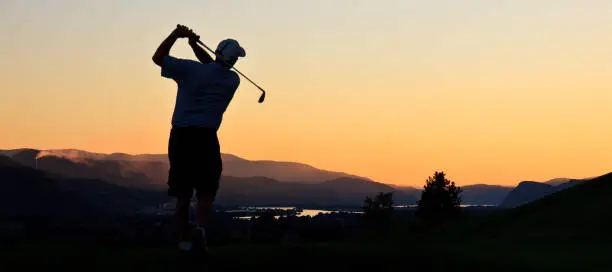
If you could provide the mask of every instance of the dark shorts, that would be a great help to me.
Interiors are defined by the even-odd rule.
[[[170,167],[168,181],[168,195],[179,198],[191,198],[195,189],[197,196],[208,196],[215,197],[219,187],[219,182],[222,170],[222,163],[219,143],[216,130],[207,128],[189,127],[173,127],[170,134],[168,149],[168,154],[170,163]]]

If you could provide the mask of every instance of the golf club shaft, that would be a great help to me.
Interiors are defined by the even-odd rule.
[[[265,94],[265,90],[258,85],[242,73],[234,67],[224,62],[225,64],[229,66],[246,79],[259,89],[261,91]],[[216,55],[215,52],[201,41],[198,38],[197,43],[201,45],[211,52],[211,53]]]

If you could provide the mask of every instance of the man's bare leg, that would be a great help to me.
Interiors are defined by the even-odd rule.
[[[196,216],[196,222],[198,227],[202,227],[202,228],[206,226],[208,219],[212,211],[212,205],[214,201],[214,197],[212,196],[207,196],[203,195],[205,196],[198,196],[198,200]]]
[[[179,241],[179,249],[187,251],[191,250],[190,231],[189,215],[190,209],[190,198],[177,198],[176,206],[175,211],[175,221],[177,229]]]
[[[198,198],[196,217],[197,230],[200,232],[202,240],[198,241],[200,243],[197,245],[205,250],[207,249],[206,240],[207,233],[205,229],[209,219],[209,217],[212,211],[212,205],[214,201],[214,196],[199,195]]]

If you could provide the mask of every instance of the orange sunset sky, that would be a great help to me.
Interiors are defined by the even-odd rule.
[[[388,183],[420,186],[435,170],[443,170],[460,185],[480,183],[514,185],[523,180],[545,180],[558,177],[587,178],[612,171],[612,1],[580,0],[437,1],[383,0],[379,1],[353,0],[163,1],[141,0],[26,1],[10,0],[0,2],[0,149],[27,147],[46,149],[75,148],[96,152],[165,153],[176,91],[175,82],[160,77],[160,69],[151,62],[152,53],[177,23],[189,25],[213,48],[222,38],[236,38],[248,53],[236,66],[268,91],[267,102],[258,105],[258,91],[244,79],[226,115],[219,134],[223,152],[255,160],[279,160],[303,162],[320,168],[352,173]],[[177,42],[171,54],[194,59],[186,41]]]

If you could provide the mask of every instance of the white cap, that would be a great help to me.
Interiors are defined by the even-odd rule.
[[[225,39],[219,43],[215,52],[218,57],[225,61],[229,61],[235,59],[239,57],[245,57],[246,55],[245,51],[239,44],[236,40],[232,39]]]

